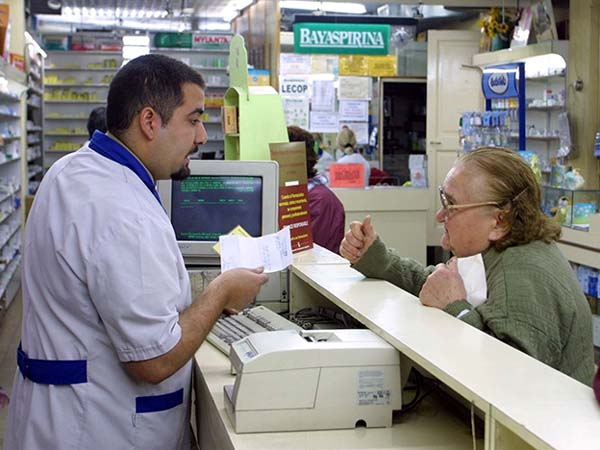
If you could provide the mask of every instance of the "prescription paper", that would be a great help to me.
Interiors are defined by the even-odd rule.
[[[221,249],[221,271],[224,272],[236,268],[252,268],[263,267],[265,273],[270,273],[280,271],[288,267],[292,262],[293,258],[291,246],[290,230],[289,227],[285,227],[277,233],[255,238],[236,235],[228,235],[220,236],[219,241]]]
[[[467,295],[467,300],[472,306],[476,307],[483,303],[487,298],[487,286],[485,268],[481,253],[473,256],[464,258],[457,258],[458,270],[464,284]]]

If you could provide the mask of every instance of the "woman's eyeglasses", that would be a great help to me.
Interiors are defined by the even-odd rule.
[[[499,207],[501,206],[499,202],[488,201],[488,202],[471,203],[454,205],[455,204],[450,204],[447,198],[442,186],[439,186],[439,191],[440,201],[445,214],[448,215],[453,210],[467,209],[472,208],[484,206],[494,206]]]

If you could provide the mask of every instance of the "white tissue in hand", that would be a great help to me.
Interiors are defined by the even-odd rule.
[[[457,260],[459,273],[463,281],[467,295],[467,301],[474,307],[481,305],[487,298],[487,284],[484,264],[481,254],[478,254],[473,256],[464,258],[458,258]]]

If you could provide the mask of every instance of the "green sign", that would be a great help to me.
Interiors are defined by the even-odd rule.
[[[390,25],[383,25],[344,23],[295,23],[294,28],[294,53],[352,54],[387,55],[390,32]]]

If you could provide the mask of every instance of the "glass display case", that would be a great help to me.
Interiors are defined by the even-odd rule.
[[[582,230],[589,230],[591,216],[600,212],[600,190],[572,190],[563,188],[548,186],[542,186],[542,208],[545,213],[554,218],[564,226]]]

